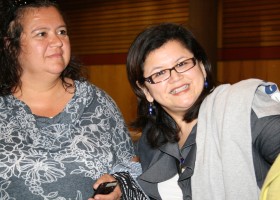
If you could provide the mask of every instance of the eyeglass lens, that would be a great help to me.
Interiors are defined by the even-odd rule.
[[[171,75],[171,71],[174,70],[178,73],[182,73],[187,71],[194,67],[196,65],[195,60],[194,58],[189,58],[191,59],[187,59],[177,64],[173,67],[168,69],[165,69],[153,74],[150,76],[146,78],[146,82],[147,81],[153,84],[161,82],[167,80]]]

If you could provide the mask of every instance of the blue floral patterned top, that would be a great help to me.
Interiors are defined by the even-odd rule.
[[[11,95],[0,97],[0,200],[7,200],[21,199],[67,200],[73,199],[82,200],[89,198],[93,193],[92,185],[96,179],[100,177],[103,173],[109,173],[122,167],[129,167],[129,162],[134,153],[133,146],[123,119],[117,107],[112,99],[103,91],[87,82],[75,81],[76,90],[73,97],[66,106],[63,111],[53,118],[42,117],[34,115],[26,104]]]

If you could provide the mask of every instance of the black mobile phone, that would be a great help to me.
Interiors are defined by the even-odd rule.
[[[115,188],[117,185],[117,181],[112,181],[114,182],[105,182],[100,184],[96,190],[95,190],[93,195],[92,197],[93,199],[95,195],[100,194],[108,194],[112,192]]]

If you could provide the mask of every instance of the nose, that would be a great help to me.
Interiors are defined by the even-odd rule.
[[[51,46],[58,47],[64,46],[63,45],[63,44],[62,40],[59,35],[54,34],[51,38],[50,42],[51,44]]]

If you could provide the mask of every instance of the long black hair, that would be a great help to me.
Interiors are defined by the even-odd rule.
[[[211,92],[214,87],[214,82],[211,69],[211,66],[207,56],[204,50],[190,31],[186,28],[184,26],[172,23],[164,23],[156,26],[149,27],[139,34],[133,42],[128,53],[126,66],[128,79],[133,90],[137,96],[139,101],[138,104],[137,119],[131,124],[133,128],[139,129],[141,130],[148,127],[148,135],[147,133],[148,140],[152,147],[158,147],[168,142],[174,143],[179,141],[179,137],[178,135],[179,129],[176,123],[162,107],[155,100],[154,102],[155,116],[151,116],[148,112],[149,104],[141,88],[138,87],[137,83],[144,87],[145,87],[144,82],[143,69],[146,58],[151,52],[159,48],[169,41],[174,40],[179,42],[193,54],[197,61],[203,63],[206,73],[206,80],[209,87],[205,87],[199,97],[191,108],[186,113],[183,121],[190,122],[197,118],[200,106],[205,97]]]

